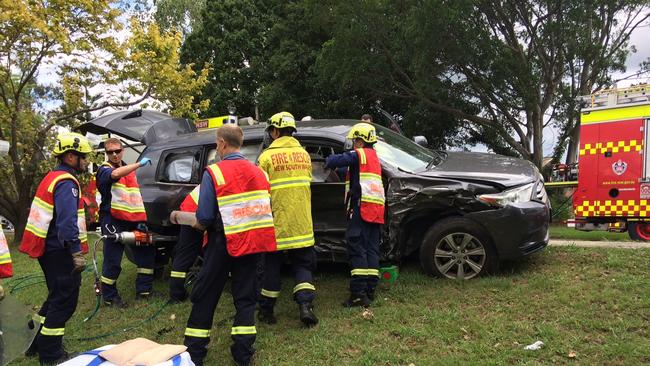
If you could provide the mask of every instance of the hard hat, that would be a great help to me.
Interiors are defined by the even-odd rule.
[[[83,154],[87,154],[92,152],[91,146],[87,138],[80,134],[76,133],[63,133],[58,135],[56,141],[53,151],[53,156],[59,156],[64,153],[70,151],[74,151]]]
[[[280,112],[273,115],[267,122],[267,128],[272,126],[279,129],[286,128],[292,128],[297,131],[294,117],[291,113],[287,112]]]
[[[368,123],[356,123],[350,130],[347,136],[348,139],[354,139],[359,138],[366,142],[371,144],[377,142],[377,138],[376,133],[374,126]]]

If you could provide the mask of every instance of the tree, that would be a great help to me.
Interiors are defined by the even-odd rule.
[[[474,139],[500,152],[515,154],[531,161],[542,168],[544,129],[550,122],[562,127],[568,123],[567,116],[552,110],[555,105],[567,111],[571,108],[561,94],[574,73],[584,71],[595,83],[585,85],[585,90],[604,81],[611,69],[618,69],[627,54],[630,31],[648,16],[646,1],[608,1],[592,2],[555,0],[549,1],[505,1],[469,0],[452,2],[437,0],[424,1],[376,2],[322,2],[322,12],[334,20],[334,35],[327,44],[319,63],[337,80],[347,84],[354,80],[365,84],[380,98],[390,97],[418,101],[432,110],[448,113],[463,123],[463,127]],[[617,25],[615,18],[630,13],[640,15],[633,21]],[[567,136],[574,130],[567,127]]]
[[[1,1],[0,30],[0,138],[11,143],[7,163],[0,172],[0,214],[12,222],[16,228],[15,241],[21,240],[34,190],[47,164],[47,150],[54,135],[60,127],[73,128],[90,113],[110,107],[129,107],[145,101],[178,116],[195,116],[197,111],[207,107],[207,102],[195,99],[207,79],[207,67],[195,72],[190,65],[180,66],[178,56],[181,37],[178,32],[160,32],[155,24],[143,25],[134,21],[131,25],[132,36],[121,42],[117,34],[123,27],[118,20],[119,12],[105,0],[63,0],[46,2],[16,1]],[[56,68],[59,82],[54,87],[38,85],[36,76],[47,66]],[[100,97],[89,94],[88,85],[103,85],[105,89],[116,88],[118,96],[105,93]],[[127,95],[128,101],[116,101],[117,97]]]

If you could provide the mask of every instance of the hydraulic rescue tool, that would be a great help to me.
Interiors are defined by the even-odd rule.
[[[108,239],[127,245],[143,246],[154,245],[158,242],[165,242],[176,241],[178,237],[172,236],[162,235],[135,230],[117,233],[117,232],[100,236],[93,244],[93,257],[94,289],[97,300],[95,309],[90,315],[83,320],[85,322],[91,319],[98,312],[101,302],[102,293],[101,292],[101,285],[100,274],[97,263],[97,244],[101,241]]]

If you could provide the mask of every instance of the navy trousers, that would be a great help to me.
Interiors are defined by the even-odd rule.
[[[315,260],[315,255],[313,246],[308,247],[286,250],[292,267],[295,285],[293,291],[294,300],[299,304],[310,303],[315,299],[315,288],[313,284],[312,272],[314,268]],[[272,252],[265,253],[263,285],[260,298],[260,307],[268,310],[272,310],[280,293],[281,287],[281,269],[284,259],[284,252]]]
[[[364,221],[361,217],[358,207],[353,210],[348,223],[348,228],[346,233],[346,237],[348,246],[348,252],[351,269],[350,292],[355,295],[362,295],[373,293],[378,283],[379,275],[379,246],[381,238],[381,224],[371,223]]]
[[[200,253],[203,240],[203,232],[194,229],[188,226],[181,225],[178,241],[175,246],[169,285],[170,287],[170,299],[177,301],[184,301],[187,297],[187,292],[185,288],[185,282],[188,271]]]
[[[103,299],[109,301],[118,296],[117,281],[122,269],[121,265],[124,249],[124,244],[108,239],[104,241],[102,274],[101,278]],[[152,289],[156,249],[154,246],[132,246],[133,251],[137,267],[136,288],[136,294],[149,295]],[[103,235],[111,233],[136,230],[137,223],[113,219],[109,216],[105,216],[101,218],[101,230]]]
[[[193,361],[197,366],[201,366],[207,354],[207,347],[209,343],[214,313],[230,272],[232,278],[231,291],[236,311],[231,332],[233,343],[231,347],[231,353],[237,365],[248,365],[255,351],[253,347],[256,337],[256,332],[254,316],[258,290],[257,279],[257,269],[260,254],[245,255],[240,257],[232,257],[227,253],[223,231],[209,234],[209,241],[205,249],[204,262],[192,291],[191,298],[193,305],[187,324],[184,343],[187,347]]]
[[[39,312],[42,325],[36,339],[36,344],[39,354],[39,359],[43,362],[53,361],[63,356],[64,352],[62,343],[65,330],[65,324],[72,316],[77,306],[81,281],[81,273],[72,274],[73,264],[72,257],[68,249],[45,252],[38,260],[44,274],[48,290],[48,295]]]

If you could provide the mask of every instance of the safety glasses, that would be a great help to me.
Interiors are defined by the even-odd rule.
[[[113,150],[109,151],[107,150],[105,151],[107,155],[114,155],[112,154],[118,155],[124,150],[122,149],[116,149],[118,150]]]

